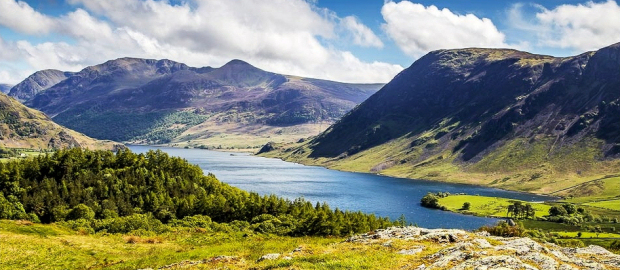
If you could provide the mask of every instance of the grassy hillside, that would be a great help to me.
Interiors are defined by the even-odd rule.
[[[13,148],[23,148],[39,150],[42,149],[55,149],[69,147],[81,147],[93,149],[116,149],[123,146],[111,141],[103,141],[90,138],[85,135],[63,127],[53,122],[51,119],[41,112],[28,108],[12,98],[0,93],[0,145],[4,147]]]
[[[574,186],[617,175],[620,169],[620,117],[620,80],[617,75],[620,43],[596,51],[565,58],[557,58],[501,49],[463,49],[434,51],[421,58],[397,76],[382,89],[321,134],[303,143],[275,145],[273,151],[261,155],[342,170],[378,173],[392,176],[436,180],[480,185],[545,194],[558,194]],[[575,192],[575,196],[605,197],[607,191],[590,185],[588,194]],[[612,189],[613,196],[620,196],[620,189]]]

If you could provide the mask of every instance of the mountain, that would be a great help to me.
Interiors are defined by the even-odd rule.
[[[36,72],[18,84],[12,87],[9,92],[8,91],[9,96],[13,97],[21,101],[29,100],[37,94],[51,87],[61,81],[72,75],[74,73],[61,71],[57,70],[49,69]]]
[[[55,123],[43,113],[26,107],[14,99],[4,94],[0,93],[0,146],[14,148],[45,149],[49,149],[73,147],[81,147],[95,149],[107,149],[114,150],[123,146],[113,142],[96,140],[74,131],[63,127]]]
[[[434,51],[421,58],[399,74],[379,91],[349,113],[319,136],[302,144],[271,146],[275,151],[265,155],[346,170],[381,173],[400,177],[434,179],[457,182],[488,185],[510,189],[543,193],[618,174],[620,151],[620,43],[592,52],[588,52],[572,57],[559,58],[505,49],[466,49]]]
[[[381,84],[359,85],[296,77],[267,72],[240,60],[233,60],[219,68],[204,67],[196,68],[168,60],[121,58],[83,69],[25,101],[26,105],[40,110],[51,116],[58,123],[96,138],[137,143],[165,143],[198,146],[247,148],[260,146],[270,140],[289,141],[317,134],[347,112],[379,89]]]
[[[8,84],[0,84],[0,93],[2,93],[7,94],[13,86]]]

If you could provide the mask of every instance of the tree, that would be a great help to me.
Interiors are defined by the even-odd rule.
[[[465,202],[464,204],[463,202],[463,205],[461,209],[464,210],[469,210],[471,205],[469,202]]]
[[[567,214],[573,214],[577,212],[579,210],[574,206],[576,205],[566,203],[561,206],[566,210]]]
[[[565,210],[567,209],[562,206],[552,206],[549,210],[549,215],[552,216],[564,216],[568,214],[569,213]]]
[[[84,204],[79,204],[71,210],[67,215],[67,219],[71,220],[75,220],[80,219],[90,220],[94,219],[95,215],[94,211],[91,208]]]
[[[441,207],[438,202],[438,197],[431,193],[426,194],[421,200],[421,205],[425,207],[431,208],[438,209]]]

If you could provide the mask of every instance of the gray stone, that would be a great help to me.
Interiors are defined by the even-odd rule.
[[[404,250],[406,249],[401,250],[398,252],[396,253],[403,255],[414,255],[419,253],[423,251],[424,248],[422,247],[415,247],[417,248],[410,249]]]
[[[275,260],[277,259],[282,255],[278,253],[270,253],[272,254],[267,254],[260,257],[257,261],[258,262],[260,262],[266,260]]]

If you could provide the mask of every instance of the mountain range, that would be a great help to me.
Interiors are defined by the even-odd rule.
[[[129,58],[121,58],[86,68],[76,73],[49,70],[39,71],[13,87],[9,95],[21,100],[29,107],[38,109],[51,116],[55,122],[96,138],[135,143],[247,148],[258,147],[270,140],[290,141],[317,134],[380,88],[383,84],[350,84],[278,74],[262,70],[240,60],[233,60],[219,68],[206,67],[196,68],[175,61]]]
[[[15,148],[42,149],[54,149],[72,147],[81,147],[93,149],[105,149],[114,150],[125,146],[109,141],[102,141],[90,138],[82,134],[63,127],[55,123],[43,113],[26,107],[16,100],[0,92],[0,146],[4,147]]]
[[[618,174],[620,151],[620,43],[592,52],[587,52],[576,56],[559,58],[506,49],[465,49],[433,51],[416,61],[375,94],[317,137],[303,143],[283,145],[268,145],[263,150],[263,155],[280,157],[288,160],[346,170],[378,173],[409,178],[439,179],[464,183],[489,185],[503,188],[543,193]]]
[[[0,93],[3,93],[7,94],[13,86],[9,84],[0,84]]]

